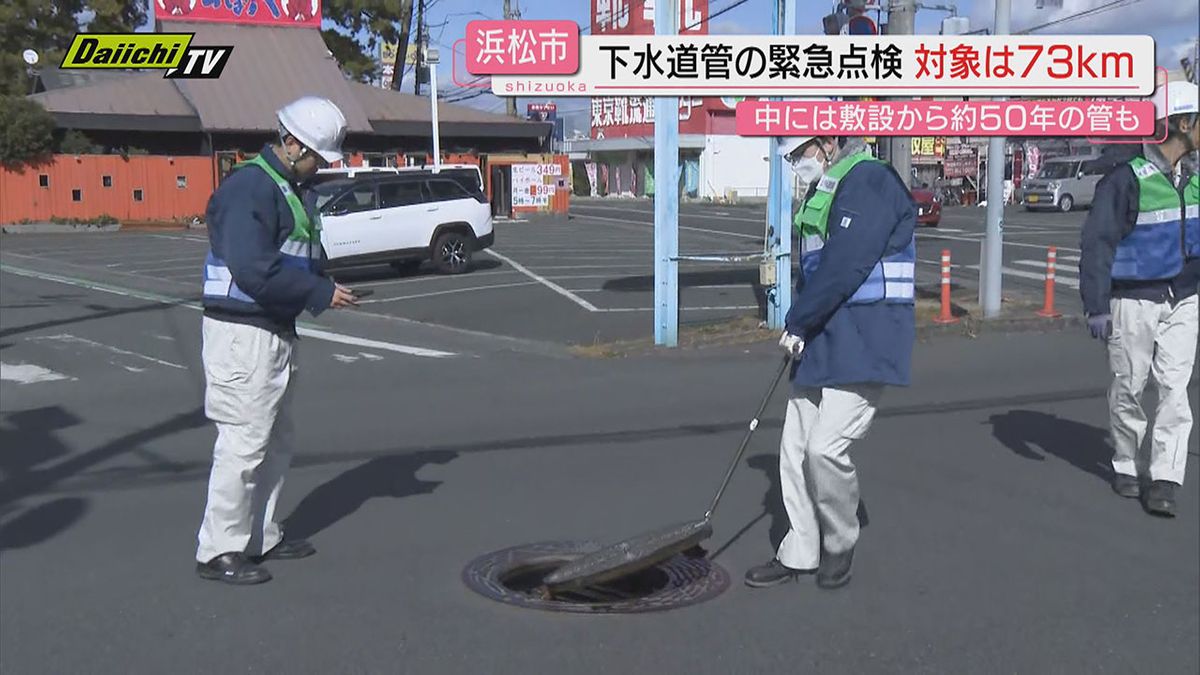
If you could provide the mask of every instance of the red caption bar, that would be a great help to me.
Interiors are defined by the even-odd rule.
[[[571,75],[579,70],[579,25],[572,21],[554,20],[534,21],[470,21],[466,33],[466,68],[472,75]]]
[[[952,101],[741,101],[736,106],[736,131],[741,136],[804,136],[811,135],[914,136],[937,135],[988,136],[1148,136],[1153,134],[1155,113],[1153,102],[1141,100],[1100,100],[1096,101]]]

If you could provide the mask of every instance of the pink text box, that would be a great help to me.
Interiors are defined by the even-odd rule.
[[[468,22],[466,34],[466,68],[472,75],[567,75],[576,73],[579,68],[579,27],[575,22],[558,20],[504,21],[481,20]]]
[[[1044,136],[1058,137],[1147,136],[1153,134],[1155,113],[1153,103],[1146,100],[1093,100],[1089,101],[741,101],[736,107],[736,131],[742,136],[806,136],[817,135],[850,136]]]

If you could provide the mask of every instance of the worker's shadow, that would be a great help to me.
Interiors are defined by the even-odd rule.
[[[1113,452],[1107,442],[1108,436],[1104,429],[1037,411],[1023,410],[1013,410],[1006,413],[994,415],[989,419],[995,438],[1020,457],[1035,461],[1044,461],[1047,454],[1055,456],[1082,470],[1106,481],[1110,479],[1112,471],[1110,461]]]
[[[442,482],[421,480],[416,477],[418,471],[428,464],[444,464],[456,458],[458,453],[449,451],[425,451],[413,453],[385,456],[362,463],[319,486],[303,498],[283,524],[288,538],[309,538],[356,512],[367,501],[374,498],[400,498],[433,492]]]

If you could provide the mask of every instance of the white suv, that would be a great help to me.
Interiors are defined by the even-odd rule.
[[[333,268],[389,263],[401,270],[415,268],[428,259],[441,273],[458,274],[470,270],[473,252],[491,247],[495,239],[490,206],[478,180],[479,171],[475,166],[436,173],[428,169],[395,169],[371,170],[337,177],[321,176],[322,180],[306,197],[320,215],[321,238],[326,268]]]

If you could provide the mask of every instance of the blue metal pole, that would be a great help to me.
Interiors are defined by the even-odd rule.
[[[768,228],[771,234],[767,251],[775,265],[775,285],[768,308],[767,322],[770,328],[780,330],[784,328],[791,301],[792,288],[791,277],[791,226],[792,180],[778,154],[778,139],[772,136],[769,147]],[[791,35],[796,33],[796,0],[776,0],[772,21],[773,34]]]
[[[776,284],[767,294],[767,322],[769,329],[778,330],[783,327],[780,317],[781,295],[779,291],[778,274],[780,265],[778,264],[781,240],[780,230],[784,221],[779,197],[782,186],[782,161],[778,154],[780,144],[777,137],[770,137],[768,147],[768,162],[769,166],[766,235],[764,242],[764,263],[775,266]],[[788,0],[775,0],[771,18],[772,35],[782,35],[782,20],[783,6]]]
[[[655,344],[670,347],[677,347],[679,318],[678,297],[678,172],[679,152],[678,129],[678,99],[674,97],[656,97],[654,104],[655,119],[654,128],[654,166],[655,188],[654,201],[655,313]],[[678,0],[660,1],[655,6],[655,34],[660,35],[675,35],[678,27]]]

